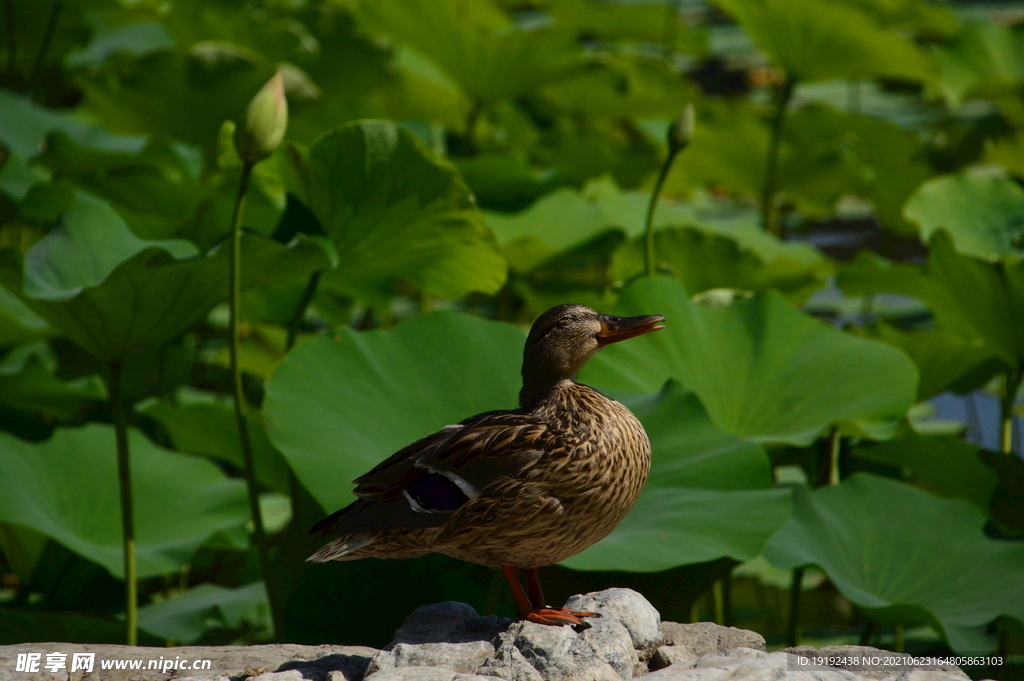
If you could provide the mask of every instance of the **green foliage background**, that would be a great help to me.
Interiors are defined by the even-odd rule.
[[[665,314],[667,330],[607,349],[586,367],[580,379],[626,402],[645,424],[655,451],[650,481],[634,511],[609,538],[549,571],[553,599],[612,585],[640,588],[669,619],[710,618],[760,629],[774,646],[804,638],[929,650],[1021,652],[1024,643],[1024,469],[1013,425],[1024,366],[1024,26],[962,6],[910,0],[717,0],[713,3],[650,0],[263,0],[243,5],[227,1],[4,0],[0,47],[0,644],[34,640],[119,641],[125,637],[113,402],[128,402],[143,643],[284,641],[381,644],[414,606],[443,599],[468,600],[482,611],[510,614],[500,581],[490,571],[443,558],[308,566],[310,524],[352,500],[348,481],[406,443],[475,412],[515,406],[524,329],[549,305],[574,301],[619,314]],[[285,145],[255,168],[245,198],[242,247],[242,368],[261,517],[269,535],[269,566],[256,559],[227,359],[228,231],[242,168],[230,134],[256,90],[276,72],[283,74],[291,116]],[[999,402],[998,452],[979,447],[981,424],[931,419],[929,399],[952,393]],[[652,187],[668,152],[666,130],[688,102],[697,110],[692,140],[670,168],[653,218],[654,276],[645,276],[644,228]]]

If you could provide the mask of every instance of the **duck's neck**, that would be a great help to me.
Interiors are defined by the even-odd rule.
[[[535,374],[531,375],[524,367],[523,376],[523,386],[519,394],[519,400],[520,408],[527,411],[532,411],[549,399],[560,390],[575,385],[575,377],[570,377]]]

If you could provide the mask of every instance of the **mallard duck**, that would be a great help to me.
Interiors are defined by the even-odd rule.
[[[664,328],[662,315],[618,317],[601,314],[586,306],[571,304],[551,308],[534,322],[525,344],[518,409],[482,413],[446,427],[403,448],[353,482],[357,501],[321,521],[310,532],[336,537],[307,560],[317,562],[366,558],[410,558],[433,552],[503,570],[521,617],[544,624],[578,625],[594,614],[547,607],[536,569],[570,558],[609,534],[634,505],[645,482],[650,467],[650,443],[640,422],[625,406],[574,380],[578,372],[604,346]],[[526,591],[519,580],[519,569],[526,571]]]

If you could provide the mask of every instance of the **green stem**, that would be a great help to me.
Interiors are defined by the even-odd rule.
[[[269,548],[259,505],[259,492],[251,443],[247,425],[247,406],[243,389],[242,376],[239,361],[241,286],[241,248],[242,238],[241,219],[244,208],[244,200],[254,164],[247,163],[243,165],[231,221],[231,249],[229,265],[229,336],[230,370],[232,377],[234,411],[243,461],[250,511],[254,526],[254,533],[261,571],[265,583],[269,580],[270,569]],[[277,633],[282,632],[278,626],[279,608],[274,607],[273,599],[270,605]],[[268,595],[274,591],[267,586]]]
[[[722,624],[727,627],[732,626],[733,622],[732,607],[732,578],[731,569],[725,576],[722,581],[723,609],[723,619]]]
[[[127,644],[131,646],[137,645],[138,608],[137,581],[137,571],[130,466],[124,396],[122,390],[122,365],[116,361],[109,364],[109,387],[112,418],[115,430],[121,512],[125,585]]]
[[[1011,454],[1013,450],[1013,436],[1014,408],[1016,397],[1024,377],[1024,367],[1020,367],[1015,371],[1008,372],[1002,376],[1000,401],[1001,409],[1001,428],[1000,451],[1005,454]]]
[[[796,83],[788,75],[776,96],[766,163],[764,187],[762,195],[762,226],[765,231],[777,235],[779,230],[775,217],[775,210],[774,205],[778,179],[778,157],[787,109]]]
[[[714,611],[714,622],[720,626],[724,625],[725,618],[724,595],[724,589],[722,580],[718,580],[713,583],[712,588]]]
[[[645,270],[648,277],[653,277],[656,272],[657,264],[655,258],[655,250],[653,220],[658,200],[662,187],[676,155],[679,150],[670,150],[660,170],[650,198],[646,214],[645,225]]]
[[[39,83],[39,76],[45,62],[45,57],[53,38],[63,4],[61,0],[54,0],[51,6],[51,10],[40,47],[35,60],[31,77],[30,82],[34,85]]]
[[[322,272],[318,271],[312,273],[302,294],[288,326],[288,331],[285,349],[286,352],[290,350],[296,342],[298,331],[305,313],[315,294]]]
[[[804,567],[798,567],[793,570],[790,594],[790,608],[789,619],[787,623],[787,646],[792,647],[800,645],[800,628],[799,624],[800,608],[800,603],[802,588],[802,582],[804,574]]]
[[[833,486],[838,485],[840,481],[840,466],[841,440],[838,428],[833,426],[830,438],[829,449],[828,453],[829,457],[829,468],[828,485]]]
[[[483,111],[483,103],[479,100],[474,98],[467,116],[465,127],[465,138],[466,142],[464,151],[470,156],[476,152],[475,134],[478,120]]]
[[[901,623],[894,626],[894,652],[904,652],[904,627]]]

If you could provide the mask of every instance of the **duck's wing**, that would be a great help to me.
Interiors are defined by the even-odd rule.
[[[331,534],[405,528],[413,529],[443,525],[456,511],[492,484],[515,477],[539,459],[550,446],[551,432],[544,422],[520,411],[501,411],[480,414],[421,439],[400,450],[367,473],[353,481],[357,486],[352,492],[361,499],[317,524],[312,531],[323,534]]]

